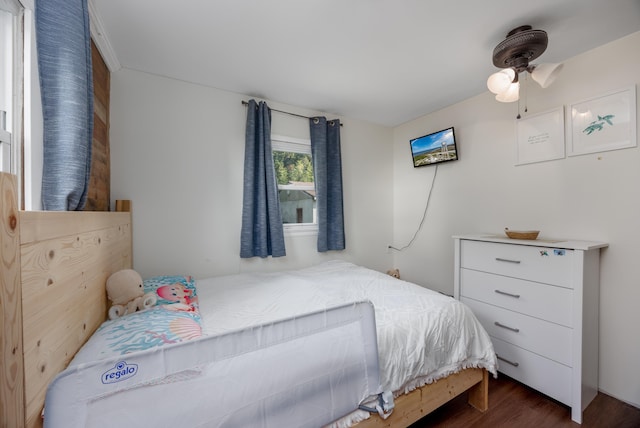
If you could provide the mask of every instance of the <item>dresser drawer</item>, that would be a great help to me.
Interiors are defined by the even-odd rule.
[[[461,301],[468,305],[490,336],[500,339],[570,367],[572,366],[572,355],[571,351],[572,337],[572,329],[559,325],[494,306],[471,299],[462,297]]]
[[[572,406],[572,392],[571,388],[572,372],[570,368],[498,339],[492,338],[494,348],[499,359],[498,370],[503,373],[567,405]]]
[[[460,297],[467,297],[555,323],[571,327],[573,318],[573,310],[572,299],[573,293],[571,289],[492,274],[475,270],[461,269],[460,275]]]
[[[566,287],[571,287],[572,281],[572,262],[574,250],[560,249],[555,249],[551,247],[544,247],[465,240],[461,240],[460,267],[539,282]]]

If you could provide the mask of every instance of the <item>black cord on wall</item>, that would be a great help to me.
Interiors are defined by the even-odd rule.
[[[407,248],[411,246],[417,237],[418,234],[422,228],[426,217],[429,204],[431,198],[432,192],[434,186],[438,168],[438,166],[436,163],[434,173],[432,181],[427,200],[425,206],[422,218],[418,227],[410,241],[404,246],[400,248],[395,247],[390,244],[387,248],[398,251],[402,251]]]

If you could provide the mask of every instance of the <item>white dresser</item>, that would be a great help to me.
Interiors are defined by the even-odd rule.
[[[599,269],[600,249],[606,247],[607,243],[582,241],[532,240],[514,240],[506,237],[482,235],[454,236],[455,257],[454,296],[469,306],[490,335],[499,359],[499,371],[571,407],[572,419],[579,424],[582,420],[582,412],[597,394],[598,382]]]

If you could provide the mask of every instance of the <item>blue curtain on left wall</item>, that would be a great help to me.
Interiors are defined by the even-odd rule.
[[[244,184],[240,257],[244,258],[259,257],[264,258],[269,256],[278,257],[286,255],[282,220],[279,203],[279,198],[271,145],[271,111],[265,102],[258,103],[254,100],[248,101],[245,142]]]
[[[35,7],[37,51],[44,124],[44,136],[42,201],[44,210],[82,210],[85,205],[90,174],[93,126],[93,88],[89,18],[87,0],[36,0]]]

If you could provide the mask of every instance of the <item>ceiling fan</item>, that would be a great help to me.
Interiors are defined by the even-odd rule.
[[[532,29],[531,25],[523,25],[512,30],[507,34],[506,38],[495,47],[493,53],[493,65],[503,69],[489,76],[487,83],[488,89],[496,95],[496,100],[500,102],[513,102],[519,100],[520,85],[519,80],[519,74],[527,71],[542,88],[548,87],[556,78],[563,66],[562,64],[533,64],[529,62],[536,59],[546,50],[548,43],[548,37],[545,31]]]

